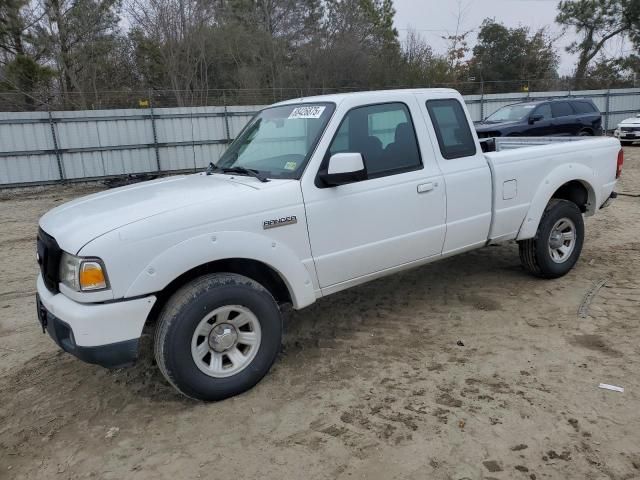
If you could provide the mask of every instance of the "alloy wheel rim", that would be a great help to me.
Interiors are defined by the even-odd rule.
[[[261,333],[260,324],[256,316],[247,307],[236,305],[229,305],[216,308],[201,319],[193,333],[191,344],[191,352],[193,360],[199,370],[211,377],[218,378],[224,378],[237,374],[249,366],[259,349],[261,341]]]
[[[558,263],[564,263],[571,255],[575,249],[576,241],[576,228],[574,222],[568,218],[561,218],[556,222],[551,230],[548,241],[548,247],[550,256],[553,262]]]

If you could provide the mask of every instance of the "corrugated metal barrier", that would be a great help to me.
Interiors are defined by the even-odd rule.
[[[256,106],[228,107],[209,107],[50,112],[0,112],[0,185],[42,184],[140,173],[176,171],[200,169],[219,158],[226,146],[239,132],[260,107]]]
[[[0,112],[0,186],[14,186],[30,184],[43,184],[132,174],[194,170],[205,168],[210,161],[217,161],[230,141],[236,136],[260,106],[230,106],[226,107],[208,107],[42,112]],[[623,119],[640,112],[640,89],[619,89],[566,92],[537,92],[464,96],[474,121],[481,120],[502,106],[531,99],[562,97],[576,97],[591,98],[602,112],[605,129],[612,130]]]

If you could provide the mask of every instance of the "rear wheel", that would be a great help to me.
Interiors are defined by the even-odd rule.
[[[582,214],[577,205],[567,200],[552,199],[545,210],[534,238],[519,242],[520,259],[523,265],[530,273],[543,278],[558,278],[568,273],[578,260],[582,249],[584,238],[584,224]]]
[[[217,273],[198,278],[183,287],[171,297],[161,314],[157,326],[155,340],[155,357],[163,375],[176,389],[186,396],[201,400],[220,400],[243,392],[252,387],[264,377],[275,360],[281,344],[282,322],[278,306],[269,292],[258,283],[241,275],[226,273]]]
[[[592,131],[588,130],[583,130],[579,132],[579,136],[592,136],[594,135]]]

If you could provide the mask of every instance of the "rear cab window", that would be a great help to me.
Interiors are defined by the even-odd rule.
[[[429,100],[425,103],[435,130],[440,150],[443,157],[448,160],[472,156],[477,153],[476,144],[463,108],[459,101],[455,99],[438,99],[436,100]]]

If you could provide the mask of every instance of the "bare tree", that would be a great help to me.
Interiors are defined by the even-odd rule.
[[[163,87],[169,87],[174,90],[177,104],[183,106],[192,98],[193,92],[206,90],[208,77],[207,48],[207,29],[215,20],[213,5],[195,0],[129,0],[125,7],[133,27],[131,35],[137,47],[137,54],[141,63],[147,65],[146,73],[147,79],[152,85],[160,80]]]
[[[447,43],[447,56],[449,67],[456,80],[463,74],[463,67],[466,55],[470,52],[468,41],[468,37],[474,31],[465,29],[464,25],[466,16],[471,4],[471,2],[463,3],[463,0],[457,0],[457,9],[455,14],[456,22],[456,27],[454,32],[442,37]]]

